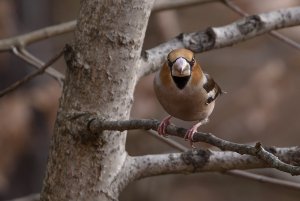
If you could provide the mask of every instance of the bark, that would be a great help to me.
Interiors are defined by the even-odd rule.
[[[232,151],[241,154],[249,154],[247,155],[255,156],[268,164],[268,166],[291,174],[292,175],[300,175],[300,170],[299,163],[293,164],[296,162],[293,160],[286,162],[280,160],[276,155],[276,147],[271,148],[263,147],[259,141],[254,145],[250,145],[231,142],[220,138],[210,133],[196,132],[193,136],[193,142],[204,142],[217,147],[223,151]],[[89,115],[85,115],[81,120],[80,124],[84,126],[77,126],[77,130],[86,130],[87,126],[90,132],[95,133],[98,131],[107,130],[117,130],[122,131],[126,130],[135,129],[157,130],[160,122],[156,120],[150,120],[142,119],[138,120],[114,121],[104,121],[96,117],[89,117]],[[185,137],[187,130],[183,128],[178,127],[170,125],[166,128],[167,134],[183,138]],[[296,149],[298,154],[297,159],[299,161],[299,149]],[[287,151],[286,154],[292,154]]]
[[[165,60],[166,55],[173,49],[180,48],[186,48],[191,50],[196,53],[198,53],[210,50],[234,45],[239,42],[253,38],[273,30],[298,25],[300,24],[300,7],[293,7],[291,8],[281,9],[276,11],[272,11],[267,13],[263,13],[246,17],[224,26],[218,27],[211,27],[204,31],[188,33],[183,33],[171,40],[161,44],[151,49],[145,51],[143,55],[140,67],[141,77],[157,71]]]
[[[72,113],[91,112],[96,114],[107,120],[128,119],[133,100],[133,93],[137,78],[137,67],[146,28],[152,5],[154,0],[134,0],[118,1],[82,0],[73,45],[67,47],[65,58],[68,66],[64,88],[52,141],[46,175],[41,195],[41,200],[61,201],[66,200],[117,200],[119,193],[126,184],[126,173],[122,173],[128,156],[125,150],[125,144],[126,134],[122,134],[118,131],[108,131],[100,132],[93,136],[75,132],[67,127],[68,115]]]
[[[131,171],[136,173],[131,176],[137,178],[141,178],[154,176],[166,174],[188,174],[198,172],[212,172],[216,171],[218,172],[222,172],[235,169],[242,169],[265,168],[271,167],[269,164],[262,160],[252,156],[246,155],[242,155],[235,152],[225,151],[226,152],[218,151],[200,150],[189,151],[181,153],[162,154],[156,155],[147,155],[143,156],[135,157],[131,167],[133,170]],[[299,165],[299,147],[292,147],[288,148],[271,148],[274,153],[280,160],[293,163]]]

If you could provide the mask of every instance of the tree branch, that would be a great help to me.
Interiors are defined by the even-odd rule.
[[[208,172],[215,171],[219,172],[237,169],[267,168],[271,167],[268,163],[255,157],[247,155],[241,155],[237,153],[228,151],[223,152],[221,151],[213,151],[203,150],[193,150],[181,153],[176,153],[153,155],[149,155],[134,157],[135,162],[133,166],[137,175],[133,175],[137,179],[146,177],[167,174],[182,174],[200,172]],[[294,161],[293,155],[299,155],[300,147],[293,147],[291,148],[276,148],[276,156],[283,160]]]
[[[295,182],[285,180],[281,179],[274,178],[262,175],[252,173],[240,170],[231,170],[233,171],[228,171],[224,172],[224,174],[236,176],[243,178],[249,179],[263,183],[266,183],[276,185],[290,189],[300,190],[300,184]]]
[[[39,201],[40,199],[40,195],[38,194],[32,194],[30,195],[29,195],[22,197],[10,200],[8,201]]]
[[[1,97],[13,91],[25,83],[31,80],[35,77],[39,75],[44,73],[45,70],[62,56],[64,52],[64,49],[61,51],[55,56],[51,59],[44,65],[36,71],[35,72],[24,77],[23,79],[19,80],[13,84],[2,91],[0,93],[0,97]]]
[[[33,55],[24,48],[23,47],[17,48],[19,47],[13,47],[12,50],[13,53],[18,57],[24,61],[39,69],[46,64]],[[54,79],[61,85],[62,87],[65,76],[61,73],[50,66],[45,70],[46,74],[47,74]]]
[[[205,31],[186,34],[182,34],[176,38],[144,52],[140,61],[140,75],[143,76],[156,71],[164,61],[166,55],[173,49],[183,47],[189,48],[196,52],[201,52],[217,48],[225,47],[254,37],[270,31],[274,29],[278,29],[298,25],[299,23],[299,7],[295,7],[256,15],[249,16],[226,26],[215,28],[209,28]],[[0,40],[0,51],[6,51],[15,48],[19,48],[44,39],[69,32],[73,31],[76,25],[76,20],[48,27],[26,34],[11,38]],[[159,3],[154,7],[153,11],[158,11],[162,10],[188,6],[210,2],[216,2],[213,0],[192,0],[185,2],[171,1],[167,3]],[[272,35],[289,44],[297,48],[300,46],[290,39],[283,36],[278,33],[272,33]],[[237,8],[232,5],[229,1],[225,1],[226,5],[238,12]],[[247,15],[240,10],[239,14]]]
[[[276,148],[270,148],[267,152],[258,142],[255,146],[235,143],[224,140],[213,135],[209,133],[196,132],[193,138],[193,142],[204,142],[210,144],[219,148],[224,151],[231,151],[236,152],[240,154],[246,154],[257,157],[263,160],[267,163],[269,167],[272,167],[282,171],[290,173],[292,175],[300,175],[300,158],[300,151],[298,154],[297,159],[299,159],[295,165],[289,164],[291,162],[288,160],[284,161],[280,161],[278,158],[273,156],[276,152]],[[104,130],[116,130],[121,131],[130,130],[134,129],[157,130],[158,126],[160,122],[156,120],[148,120],[144,119],[138,120],[111,121],[104,121],[100,118],[93,118],[89,115],[82,115],[84,123],[76,123],[78,127],[77,126],[78,133],[87,130],[93,133],[100,133]],[[184,138],[187,131],[186,129],[177,127],[173,125],[167,126],[167,132],[168,134],[182,138]]]
[[[269,34],[275,38],[297,49],[298,50],[300,50],[300,44],[293,40],[287,37],[276,31],[271,31]],[[222,2],[229,8],[235,12],[242,16],[247,17],[249,16],[249,14],[243,10],[233,2],[230,0],[223,0]]]
[[[263,183],[267,183],[291,189],[300,190],[300,184],[294,182],[281,179],[273,178],[266,176],[244,171],[242,170],[229,170],[231,171],[220,172],[223,174],[252,180]],[[152,130],[148,130],[148,133],[155,138],[161,141],[178,150],[179,151],[185,152],[189,150],[188,148],[181,144],[170,138],[163,137],[157,134],[156,132]]]
[[[140,74],[142,77],[158,70],[164,61],[167,54],[173,49],[185,47],[192,50],[197,53],[203,52],[208,50],[230,46],[242,41],[250,39],[257,36],[268,32],[272,30],[299,25],[300,23],[300,7],[294,7],[255,15],[249,16],[222,27],[212,27],[207,29],[206,31],[189,33],[184,33],[175,38],[156,47],[145,51],[140,62]]]
[[[74,20],[69,22],[68,22],[40,29],[29,33],[14,37],[6,39],[0,40],[0,52],[3,51],[7,51],[12,49],[12,47],[24,47],[27,45],[55,36],[63,34],[70,32],[74,30],[76,25],[76,21]]]
[[[0,40],[0,52],[3,51],[8,51],[12,49],[12,47],[24,47],[33,43],[52,37],[74,31],[74,30],[76,26],[76,20],[71,21],[52,26],[47,27],[28,33],[14,37],[9,38]],[[159,12],[164,10],[175,9],[185,7],[198,5],[217,1],[219,0],[194,0],[184,1],[173,0],[165,2],[157,1],[156,2],[153,8],[152,12]]]

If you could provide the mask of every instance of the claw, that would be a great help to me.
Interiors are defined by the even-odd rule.
[[[158,134],[165,137],[167,136],[166,129],[169,124],[170,126],[170,120],[172,117],[173,116],[168,116],[166,117],[165,117],[159,125],[157,130]]]
[[[185,140],[187,141],[187,140],[189,141],[191,146],[193,149],[197,147],[194,146],[193,137],[195,132],[197,132],[198,127],[199,127],[197,123],[196,125],[195,125],[190,129],[187,131],[184,137]]]
[[[192,148],[195,149],[196,147],[194,145],[193,139],[194,133],[196,133],[198,128],[202,125],[206,124],[208,121],[207,117],[206,119],[203,120],[194,125],[192,128],[187,131],[184,137],[184,139],[189,141]]]

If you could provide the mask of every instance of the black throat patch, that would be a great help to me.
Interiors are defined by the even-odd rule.
[[[178,88],[181,89],[183,89],[185,87],[191,76],[187,76],[183,77],[172,76],[173,80]]]

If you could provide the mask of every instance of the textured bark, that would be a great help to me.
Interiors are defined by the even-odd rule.
[[[136,69],[140,55],[145,32],[153,1],[147,0],[130,0],[122,1],[112,0],[108,1],[92,0],[82,0],[74,41],[73,45],[67,47],[65,57],[68,68],[56,124],[51,146],[46,175],[41,196],[41,200],[61,201],[66,200],[117,200],[119,193],[127,182],[126,173],[122,173],[126,164],[127,154],[125,150],[125,144],[126,134],[122,134],[118,131],[105,131],[93,136],[82,133],[77,133],[65,125],[70,121],[67,114],[90,112],[95,113],[108,120],[128,119],[133,100],[133,93],[137,78]]]
[[[241,154],[247,154],[258,158],[265,162],[268,166],[291,174],[292,175],[300,175],[300,170],[299,163],[294,165],[295,161],[292,160],[287,162],[281,161],[276,155],[276,148],[264,148],[259,141],[254,145],[249,145],[231,142],[220,138],[212,134],[208,133],[196,132],[193,136],[193,142],[204,142],[215,146],[224,151],[232,151]],[[86,127],[93,133],[104,130],[117,130],[122,131],[126,130],[135,129],[157,130],[160,122],[156,120],[148,120],[142,119],[138,120],[114,121],[104,121],[100,118],[94,117],[89,117],[89,115],[85,115],[81,120],[79,124],[85,126],[77,126],[77,130],[87,130]],[[183,128],[181,128],[171,125],[166,128],[167,134],[183,138],[185,137],[187,130]],[[298,153],[297,160],[299,160],[299,149],[296,149],[295,153]],[[291,154],[291,152],[286,151],[287,154]],[[234,157],[232,156],[232,157],[234,161]],[[251,168],[251,165],[248,166]]]
[[[294,7],[290,8],[282,9],[276,11],[272,11],[267,13],[263,13],[246,17],[224,26],[218,27],[211,27],[203,31],[188,33],[183,33],[175,38],[170,40],[144,52],[140,67],[141,68],[140,73],[142,77],[158,70],[164,61],[166,56],[172,49],[181,48],[186,48],[198,53],[214,49],[230,46],[242,41],[250,39],[268,32],[274,30],[287,27],[298,25],[300,24],[300,7]]]
[[[137,178],[141,178],[172,173],[177,174],[201,172],[206,172],[217,171],[222,172],[235,169],[244,169],[263,168],[267,168],[271,166],[262,160],[252,156],[246,155],[242,155],[235,152],[225,151],[227,152],[218,151],[198,150],[193,151],[189,151],[181,153],[162,154],[156,155],[147,155],[143,156],[135,157],[131,167],[135,173],[133,177]],[[270,149],[280,160],[294,164],[299,166],[299,147],[291,147],[289,148],[272,148]]]

